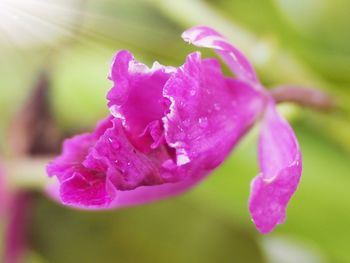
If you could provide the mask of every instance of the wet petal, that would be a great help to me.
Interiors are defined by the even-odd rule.
[[[189,163],[193,161],[198,162],[206,169],[212,169],[218,166],[227,156],[241,137],[254,122],[263,106],[263,102],[262,95],[246,83],[235,79],[227,78],[222,75],[221,69],[219,63],[214,59],[201,60],[200,53],[193,53],[188,56],[185,64],[173,75],[167,83],[164,89],[164,96],[171,100],[170,111],[163,119],[165,130],[165,137],[168,144],[172,147],[176,149],[177,157],[177,165],[181,166]]]
[[[143,133],[146,128],[150,123],[161,119],[168,106],[164,104],[164,99],[162,93],[164,85],[169,78],[171,74],[175,69],[171,67],[165,67],[156,62],[151,69],[134,59],[133,55],[127,51],[124,50],[117,53],[114,59],[110,75],[110,79],[114,82],[114,86],[109,92],[107,97],[112,115],[123,120],[123,125],[135,143],[137,143],[140,149],[146,150],[153,142],[151,137],[147,137],[139,138]]]
[[[146,154],[136,149],[127,136],[123,128],[119,119],[113,119],[112,122],[113,126],[104,133],[99,139],[92,150],[87,156],[84,162],[84,166],[90,169],[106,174],[107,178],[117,190],[131,190],[137,187],[145,185],[155,185],[165,183],[168,178],[162,178],[162,173],[161,164],[170,158],[165,146],[159,148],[149,152]]]
[[[187,30],[182,34],[182,38],[186,41],[197,46],[202,47],[213,48],[221,57],[226,63],[233,73],[235,73],[238,79],[244,80],[255,84],[259,83],[257,77],[256,73],[253,67],[245,56],[235,47],[231,44],[220,34],[213,29],[205,26],[196,26]]]
[[[110,122],[111,118],[110,116],[100,122],[99,122],[94,132],[78,135],[66,140],[63,145],[63,150],[61,155],[59,156],[47,166],[47,172],[49,176],[56,176],[60,185],[59,191],[62,202],[68,205],[73,204],[77,207],[84,207],[105,206],[112,200],[109,193],[108,194],[105,188],[105,176],[98,173],[98,171],[91,171],[83,166],[83,162],[91,149],[95,144],[99,138],[111,124]],[[50,189],[50,194],[55,195]]]
[[[164,143],[146,153],[139,151],[128,137],[120,119],[110,117],[103,120],[94,132],[76,136],[65,141],[62,155],[49,164],[47,169],[49,176],[56,176],[60,185],[58,190],[56,184],[48,190],[50,196],[57,200],[57,195],[64,204],[73,207],[87,209],[104,209],[147,202],[176,194],[183,191],[203,178],[206,172],[202,171],[195,172],[195,166],[177,167],[173,160],[174,156],[172,150]]]
[[[161,144],[156,148],[146,153],[146,154],[136,149],[128,139],[119,119],[114,119],[112,128],[108,129],[96,144],[84,163],[85,166],[91,168],[99,166],[93,165],[98,161],[102,161],[108,169],[104,170],[107,176],[107,183],[117,191],[116,197],[109,207],[113,208],[141,204],[157,200],[175,195],[185,191],[199,182],[207,175],[209,171],[199,168],[197,164],[190,164],[180,167],[175,164],[173,160],[174,156],[167,144]]]
[[[297,140],[293,131],[289,124],[277,113],[274,103],[272,101],[268,106],[266,110],[261,130],[259,141],[259,161],[261,172],[252,182],[251,187],[251,194],[249,202],[249,208],[253,221],[261,233],[268,233],[278,224],[283,223],[285,219],[286,207],[290,199],[296,190],[300,179],[302,169],[301,154]]]

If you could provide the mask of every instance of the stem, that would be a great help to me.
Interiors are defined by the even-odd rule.
[[[8,174],[7,179],[10,187],[18,189],[26,188],[33,189],[41,189],[49,184],[49,179],[46,173],[45,168],[47,164],[52,158],[46,157],[31,157],[29,158],[17,158],[9,160],[4,160],[3,164],[4,164],[6,174]]]
[[[275,99],[277,103],[288,102],[292,102],[302,106],[313,108],[318,110],[327,111],[331,111],[336,108],[336,104],[333,98],[324,92],[318,89],[309,88],[305,87],[291,86],[282,86],[269,90],[270,95]]]

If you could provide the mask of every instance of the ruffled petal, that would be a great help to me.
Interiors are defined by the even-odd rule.
[[[90,133],[86,133],[78,135],[64,141],[63,145],[62,154],[53,161],[48,164],[46,169],[49,176],[56,176],[62,182],[73,174],[70,173],[66,173],[74,167],[82,163],[89,151],[92,146],[96,143],[100,136],[104,133],[107,128],[111,127],[111,122],[112,117],[108,115],[108,117],[102,120],[97,124],[94,132]]]
[[[199,52],[190,54],[187,58],[186,62],[169,80],[164,89],[164,96],[171,101],[170,112],[163,118],[166,140],[169,145],[176,149],[177,161],[177,165],[181,166],[193,162],[200,163],[204,169],[210,170],[218,166],[227,156],[234,146],[256,119],[264,104],[264,100],[261,94],[246,83],[239,80],[223,77],[219,63],[214,59],[210,59],[202,60]]]
[[[196,170],[195,166],[177,167],[173,160],[175,155],[172,149],[164,143],[160,143],[156,149],[152,149],[146,153],[139,151],[128,137],[120,119],[108,117],[98,125],[95,132],[79,135],[65,141],[62,154],[47,166],[47,171],[50,176],[56,176],[59,184],[59,190],[55,184],[47,190],[50,196],[61,201],[66,205],[83,209],[105,209],[147,202],[176,194],[183,191],[204,177],[205,172]]]
[[[103,161],[107,169],[104,171],[107,176],[107,186],[112,187],[117,191],[115,199],[109,204],[109,208],[115,208],[127,206],[143,204],[179,194],[189,189],[205,178],[209,171],[201,168],[197,163],[179,166],[173,161],[174,157],[172,151],[165,142],[145,154],[141,151],[137,150],[129,140],[121,124],[120,120],[114,119],[112,128],[108,129],[96,144],[84,163],[85,167],[97,167],[100,165],[94,165],[96,161]]]
[[[147,150],[154,141],[151,135],[144,132],[148,125],[153,122],[161,119],[167,109],[162,93],[164,85],[169,78],[171,74],[175,69],[171,67],[166,67],[161,65],[157,62],[150,68],[134,59],[133,55],[127,51],[123,50],[117,53],[112,64],[112,68],[109,78],[114,82],[114,86],[109,92],[107,97],[112,115],[123,120],[123,125],[134,142],[140,149]]]
[[[119,119],[113,119],[112,122],[113,126],[107,130],[99,139],[90,152],[83,163],[86,168],[105,174],[116,190],[126,191],[124,190],[132,190],[138,187],[148,185],[156,185],[165,183],[169,181],[176,181],[175,175],[171,177],[168,173],[164,178],[163,176],[164,170],[161,165],[170,158],[169,154],[166,147],[162,146],[146,154],[136,149],[127,136],[123,128]]]
[[[182,37],[185,41],[195,45],[201,47],[213,48],[216,52],[225,62],[231,70],[237,77],[239,79],[251,82],[251,84],[259,84],[258,79],[255,71],[253,67],[245,56],[235,47],[231,44],[220,34],[213,29],[205,26],[195,26],[185,31],[182,35]]]
[[[252,182],[251,187],[251,193],[249,203],[249,208],[253,221],[261,233],[269,233],[278,224],[283,223],[285,219],[286,207],[290,199],[296,190],[299,183],[302,169],[301,153],[299,147],[295,134],[290,126],[276,111],[274,102],[270,102],[266,110],[260,134],[258,155],[261,172]]]
[[[105,185],[105,175],[96,170],[90,170],[83,165],[83,162],[91,149],[96,143],[99,138],[111,125],[111,117],[108,117],[100,122],[97,126],[95,131],[91,133],[82,134],[69,139],[64,142],[62,154],[53,161],[47,166],[47,172],[49,176],[56,176],[60,184],[59,193],[61,201],[65,204],[77,207],[102,207],[107,206],[113,198],[111,194],[107,192]],[[48,191],[53,194],[51,190]]]

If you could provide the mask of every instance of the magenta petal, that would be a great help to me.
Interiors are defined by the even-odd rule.
[[[66,205],[73,207],[87,209],[105,209],[147,202],[172,195],[181,192],[201,179],[206,173],[202,171],[195,171],[192,167],[180,168],[173,163],[173,154],[166,144],[161,143],[155,148],[145,153],[137,149],[129,139],[120,119],[109,117],[100,123],[94,132],[76,136],[65,141],[62,154],[49,164],[47,170],[49,175],[58,177],[59,189],[56,184],[48,190],[50,196],[61,201]],[[157,125],[153,124],[150,133],[157,138]],[[191,173],[197,176],[186,176]]]
[[[156,62],[151,69],[145,65],[135,60],[132,54],[127,51],[123,50],[116,54],[112,66],[111,72],[109,78],[114,82],[114,86],[109,92],[107,97],[112,115],[117,118],[121,118],[124,126],[134,142],[141,148],[145,149],[154,142],[148,141],[145,146],[145,138],[139,138],[150,123],[161,119],[168,106],[164,104],[164,99],[162,93],[164,85],[169,78],[171,74],[175,69],[171,67],[165,67]]]
[[[71,175],[72,176],[61,182],[60,191],[60,196],[63,202],[66,204],[78,207],[101,207],[108,206],[111,201],[112,201],[114,196],[112,196],[107,192],[106,187],[105,180],[105,176],[101,174],[97,174],[93,171],[89,170],[82,166],[79,166],[74,168]]]
[[[47,173],[51,176],[56,176],[60,184],[60,199],[64,204],[79,207],[102,207],[107,206],[111,201],[113,196],[108,193],[105,186],[105,175],[101,174],[94,170],[90,170],[83,166],[83,162],[88,154],[99,138],[111,124],[110,117],[108,117],[97,125],[95,132],[79,135],[65,141],[63,147],[63,153],[47,166]]]
[[[261,130],[259,141],[259,161],[261,172],[252,182],[251,187],[251,194],[249,202],[249,208],[253,221],[261,233],[268,233],[278,224],[284,223],[286,207],[290,199],[296,190],[300,180],[302,168],[301,154],[297,140],[293,131],[289,124],[277,113],[274,102],[270,102],[266,110]]]
[[[223,77],[219,63],[214,59],[201,60],[200,53],[192,53],[187,58],[186,62],[169,80],[164,89],[164,96],[171,100],[170,111],[163,119],[165,130],[165,137],[168,144],[172,147],[176,149],[177,159],[177,165],[181,166],[189,163],[192,161],[206,169],[212,169],[218,166],[224,160],[235,145],[253,123],[262,109],[264,101],[261,94],[246,83],[241,81]]]
[[[113,126],[107,130],[100,138],[84,161],[84,166],[90,169],[106,174],[108,181],[118,190],[124,191],[127,190],[132,190],[138,187],[148,185],[156,185],[165,183],[170,179],[169,177],[163,178],[163,170],[161,165],[170,158],[167,149],[163,146],[151,151],[146,154],[136,149],[127,136],[123,128],[119,119],[113,119],[112,122]]]
[[[205,26],[196,26],[187,30],[182,34],[182,38],[186,41],[195,45],[201,47],[213,48],[221,57],[226,63],[232,71],[232,72],[236,74],[238,79],[248,81],[252,84],[258,83],[257,75],[253,67],[245,56],[235,47],[231,44],[220,34],[213,29]]]

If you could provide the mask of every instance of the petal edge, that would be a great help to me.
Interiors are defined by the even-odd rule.
[[[284,223],[286,210],[287,205],[298,186],[300,179],[302,168],[301,154],[297,140],[293,131],[289,124],[277,113],[274,102],[270,102],[267,107],[259,140],[259,161],[261,172],[258,176],[254,178],[251,184],[251,194],[249,200],[249,208],[252,219],[259,231],[264,234],[268,233],[274,229],[276,225]]]

